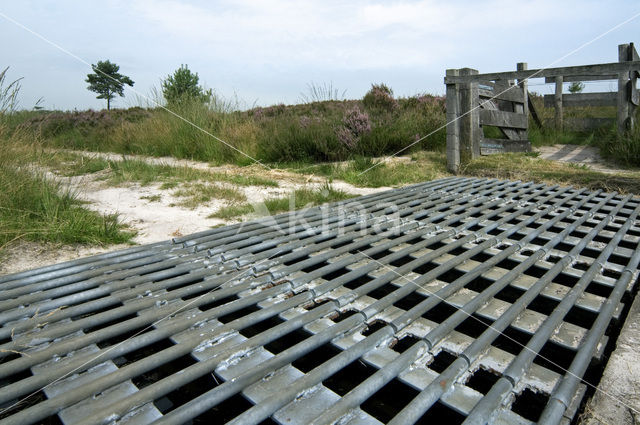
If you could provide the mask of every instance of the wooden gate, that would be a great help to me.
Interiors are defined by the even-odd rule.
[[[640,98],[636,82],[640,74],[640,61],[632,42],[618,46],[619,53],[618,62],[590,65],[528,70],[526,63],[518,63],[516,71],[480,74],[474,68],[450,69],[446,71],[447,168],[457,174],[461,165],[481,155],[497,153],[531,151],[531,145],[528,139],[528,125],[531,106],[527,88],[528,79],[544,78],[546,83],[556,83],[556,95],[545,96],[546,104],[555,106],[556,126],[562,129],[562,106],[592,106],[615,105],[617,109],[617,127],[620,134],[634,127],[634,114]],[[618,92],[605,93],[563,94],[563,87],[565,82],[607,80],[616,79],[618,83]],[[485,137],[487,126],[497,127],[504,138]]]
[[[447,70],[447,79],[453,77],[469,77],[466,82],[447,84],[446,100],[447,118],[447,147],[449,162],[449,168],[457,170],[460,164],[478,156],[496,153],[531,151],[531,145],[528,139],[528,118],[529,112],[527,84],[526,80],[517,81],[513,79],[493,78],[482,78],[475,69],[464,68]],[[502,134],[504,138],[491,138],[485,136],[486,126],[496,127]],[[526,63],[518,63],[518,71],[524,71],[527,67]]]

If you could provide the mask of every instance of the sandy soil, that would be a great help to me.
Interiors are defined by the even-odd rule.
[[[216,198],[192,208],[177,205],[184,199],[177,197],[173,194],[179,187],[169,190],[160,188],[160,184],[142,186],[136,183],[115,187],[106,184],[99,173],[68,178],[49,173],[50,177],[56,179],[77,192],[79,199],[86,201],[88,208],[104,214],[118,214],[120,219],[138,233],[133,242],[139,244],[147,244],[208,229],[216,225],[233,223],[240,220],[225,220],[207,217],[229,202]],[[137,156],[126,156],[154,164],[190,167],[195,169],[229,173],[258,172],[261,176],[277,181],[280,187],[242,186],[233,186],[237,190],[242,191],[250,204],[259,204],[268,198],[286,196],[293,190],[301,188],[317,188],[324,184],[325,179],[312,175],[306,176],[282,170],[267,169],[256,165],[247,169],[231,165],[219,166],[211,166],[207,163],[169,158],[157,158]],[[61,246],[48,244],[26,243],[16,243],[6,248],[0,260],[0,274],[7,274],[117,249],[124,246],[93,247],[75,246]],[[332,181],[332,187],[354,195],[364,195],[391,189],[387,187],[377,188],[359,188],[343,181]],[[77,152],[84,155],[114,160],[122,160],[123,156],[118,154]],[[220,183],[220,186],[231,186],[229,183]]]
[[[599,149],[593,146],[575,145],[562,145],[559,144],[551,146],[543,146],[533,149],[540,154],[540,158],[562,162],[571,163],[585,166],[592,170],[607,173],[620,173],[625,171],[607,162],[600,156]]]

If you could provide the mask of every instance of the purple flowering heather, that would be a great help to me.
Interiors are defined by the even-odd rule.
[[[355,148],[357,144],[357,139],[349,129],[345,127],[339,127],[336,131],[336,135],[339,141],[346,147],[351,150]]]
[[[353,133],[357,137],[369,133],[371,130],[371,126],[368,114],[362,111],[355,105],[353,108],[346,111],[343,120],[343,125]]]
[[[337,129],[336,134],[341,143],[350,149],[355,148],[360,137],[371,132],[371,124],[368,114],[362,111],[356,106],[354,107],[345,111],[341,127]]]
[[[417,97],[418,105],[426,107],[435,107],[439,108],[444,109],[445,104],[445,100],[444,96],[436,96],[425,94]]]
[[[392,89],[384,84],[372,84],[371,88],[365,95],[363,99],[363,103],[366,108],[389,111],[397,110],[398,104],[397,99],[394,99]]]

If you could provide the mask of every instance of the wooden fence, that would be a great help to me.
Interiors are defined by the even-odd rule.
[[[619,61],[613,63],[528,70],[526,63],[519,63],[516,71],[479,74],[477,70],[467,68],[447,70],[445,75],[447,122],[447,166],[450,171],[457,173],[461,165],[481,155],[504,152],[531,151],[531,146],[528,137],[529,116],[533,110],[527,87],[528,79],[544,78],[546,83],[555,83],[557,93],[545,96],[545,104],[555,108],[555,125],[562,130],[564,123],[563,108],[574,106],[617,106],[618,131],[622,133],[634,127],[634,113],[639,101],[637,79],[640,74],[640,61],[634,46],[630,43],[619,46]],[[563,94],[563,87],[565,82],[607,80],[616,79],[618,83],[618,92]],[[503,138],[485,138],[483,126],[493,126],[499,128]],[[603,119],[584,119],[583,127],[589,128],[606,123]]]

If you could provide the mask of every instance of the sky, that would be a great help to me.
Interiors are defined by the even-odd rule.
[[[121,73],[130,77],[136,84],[112,104],[120,108],[146,104],[157,95],[162,80],[184,63],[199,75],[201,83],[240,108],[281,103],[300,103],[309,93],[309,85],[332,87],[347,98],[361,98],[373,83],[386,83],[398,97],[422,93],[443,94],[445,69],[467,67],[489,72],[515,70],[517,62],[527,62],[530,68],[617,62],[617,44],[640,41],[640,1],[543,0],[415,1],[320,0],[296,1],[272,0],[250,1],[106,0],[98,1],[0,0],[0,70],[9,67],[7,80],[21,78],[20,108],[31,109],[37,104],[47,109],[77,110],[106,108],[106,102],[87,90],[86,75],[91,72],[90,64],[107,59],[119,65]],[[551,88],[534,79],[529,90],[551,94]]]

